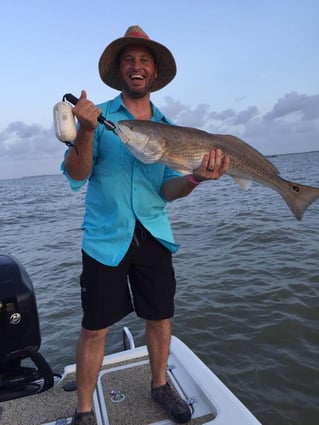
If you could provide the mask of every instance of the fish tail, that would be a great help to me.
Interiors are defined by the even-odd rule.
[[[284,188],[279,189],[279,192],[286,202],[297,220],[301,220],[305,211],[315,200],[319,198],[319,188],[304,185],[297,183],[292,182],[282,179],[284,183]]]

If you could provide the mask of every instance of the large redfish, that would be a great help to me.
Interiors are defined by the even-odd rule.
[[[231,163],[228,173],[242,188],[248,188],[253,180],[276,191],[282,196],[297,219],[301,220],[305,211],[319,196],[319,188],[304,185],[286,180],[279,176],[279,170],[264,156],[254,148],[235,136],[212,134],[198,129],[140,120],[127,120],[117,122],[117,132],[121,139],[125,143],[136,158],[145,163],[161,162],[183,173],[191,173],[199,167],[202,161],[203,155],[214,149],[220,148],[225,155],[229,155]]]

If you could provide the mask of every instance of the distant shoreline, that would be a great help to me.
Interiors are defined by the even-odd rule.
[[[8,178],[4,177],[0,178],[0,182],[2,181],[9,180],[13,180],[29,178],[41,178],[53,176],[57,176],[61,175],[62,177],[62,173],[55,173],[53,174],[37,175],[33,175],[17,177],[10,177]],[[299,155],[314,153],[318,153],[319,151],[319,150],[311,150],[313,151],[297,152],[285,153],[277,154],[273,154],[263,155],[268,159],[284,156]]]

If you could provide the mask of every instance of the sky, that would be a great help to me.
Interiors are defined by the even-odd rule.
[[[79,96],[81,89],[85,89],[90,100],[98,104],[114,97],[119,93],[104,84],[98,74],[98,61],[105,47],[116,38],[122,37],[129,26],[138,24],[154,40],[163,44],[171,50],[177,62],[177,75],[169,85],[152,95],[152,101],[176,124],[204,129],[212,133],[231,134],[241,138],[264,154],[280,154],[319,150],[319,0],[183,0],[138,1],[124,0],[117,3],[97,0],[14,0],[1,0],[0,11],[0,79],[1,101],[0,128],[0,179],[49,174],[58,174],[66,146],[56,139],[53,124],[53,107],[67,92]]]

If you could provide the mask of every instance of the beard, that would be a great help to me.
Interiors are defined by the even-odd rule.
[[[123,79],[122,87],[122,91],[123,91],[130,97],[135,99],[139,99],[144,97],[148,95],[152,90],[152,87],[155,80],[155,78],[153,78],[143,87],[133,87],[124,80]]]

